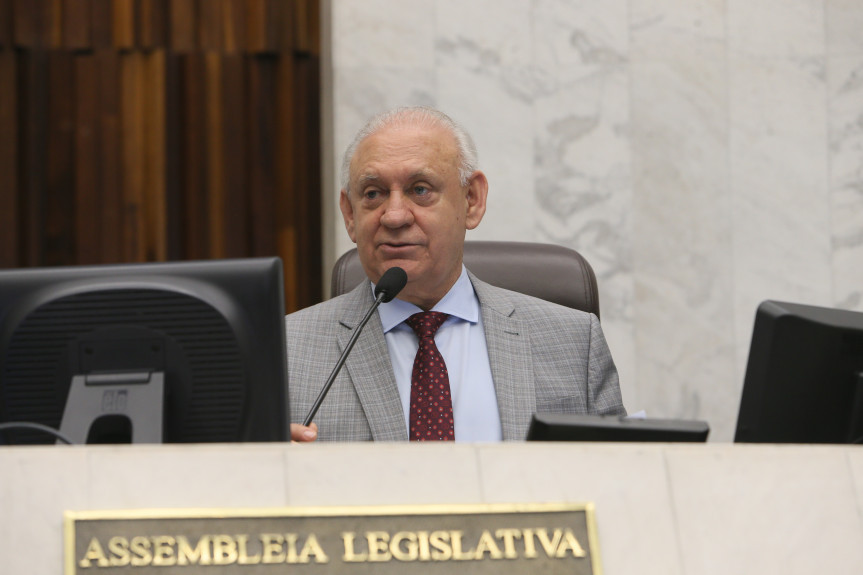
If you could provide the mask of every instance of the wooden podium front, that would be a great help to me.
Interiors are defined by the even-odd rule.
[[[488,504],[593,503],[603,572],[607,575],[652,574],[657,575],[863,573],[863,447],[693,444],[508,443],[504,444],[272,444],[8,447],[0,448],[0,572],[5,574],[54,575],[64,572],[63,519],[65,511],[175,509],[205,509],[385,506],[427,504]]]

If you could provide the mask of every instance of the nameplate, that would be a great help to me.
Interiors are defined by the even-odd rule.
[[[284,573],[287,565],[294,565],[304,573],[350,574],[469,573],[521,574],[531,572],[547,574],[601,575],[601,568],[593,505],[589,504],[536,504],[397,506],[257,509],[151,510],[65,512],[65,575],[129,573],[141,575],[250,573],[257,574]]]

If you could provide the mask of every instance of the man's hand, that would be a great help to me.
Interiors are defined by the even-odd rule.
[[[291,438],[292,442],[311,442],[317,440],[317,431],[318,429],[316,423],[313,422],[307,427],[300,424],[292,423],[290,427],[291,429]]]

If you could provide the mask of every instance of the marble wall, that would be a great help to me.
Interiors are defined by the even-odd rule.
[[[774,299],[863,310],[863,32],[863,2],[856,0],[329,0],[324,3],[325,41],[324,120],[326,212],[326,261],[351,248],[336,205],[339,156],[354,132],[369,115],[394,105],[429,104],[446,111],[473,133],[491,186],[487,218],[468,238],[557,242],[581,251],[598,274],[604,327],[621,374],[625,403],[630,411],[645,409],[650,416],[707,419],[714,441],[732,440],[755,309],[761,300]]]

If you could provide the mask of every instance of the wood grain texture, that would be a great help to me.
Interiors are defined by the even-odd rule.
[[[121,165],[123,200],[123,257],[126,262],[146,262],[145,173],[145,167],[142,158],[145,141],[145,126],[147,119],[144,115],[145,94],[144,55],[138,52],[120,54],[120,87]]]
[[[138,44],[140,48],[149,50],[165,48],[167,44],[168,26],[167,0],[139,0],[137,24],[137,36],[139,40]]]
[[[12,0],[0,0],[0,50],[13,47],[12,18]]]
[[[249,154],[249,184],[251,227],[251,255],[258,256],[270,254],[276,244],[275,151],[274,147],[275,127],[275,71],[273,63],[269,58],[261,57],[249,58],[249,103],[250,117],[247,143]]]
[[[112,11],[113,22],[112,23],[113,34],[112,34],[114,46],[119,49],[123,49],[130,50],[136,47],[137,40],[136,35],[137,28],[136,21],[135,0],[113,0]]]
[[[120,54],[111,49],[94,52],[98,70],[98,136],[99,142],[98,179],[101,219],[99,228],[100,248],[100,258],[102,263],[116,263],[125,261],[124,236],[123,185],[121,165],[121,144],[122,140],[121,123]]]
[[[101,264],[100,240],[101,212],[102,199],[99,181],[99,63],[94,54],[82,54],[75,57],[75,169],[74,173],[75,231],[77,263],[84,264]]]
[[[320,299],[320,205],[317,32],[308,27],[317,21],[318,0],[0,0],[0,266],[40,266],[280,255],[285,265],[287,310],[311,305]]]
[[[221,50],[223,43],[223,0],[207,0],[199,3],[198,8],[198,26],[199,48],[203,51],[216,51]]]
[[[19,68],[19,89],[27,96],[18,98],[20,123],[19,130],[19,222],[22,231],[19,236],[21,265],[43,265],[42,250],[44,242],[43,197],[46,184],[45,174],[48,163],[47,151],[48,94],[48,55],[43,51],[31,50],[20,55],[18,60]]]
[[[19,241],[18,210],[18,140],[17,63],[13,50],[0,49],[0,268],[14,267],[18,262]]]
[[[90,49],[92,45],[91,29],[92,23],[92,0],[65,0],[62,6],[61,19],[61,32],[63,49],[78,50]]]
[[[22,47],[37,49],[55,48],[61,46],[62,32],[62,0],[14,0],[12,9],[15,44]]]
[[[90,21],[92,49],[97,50],[110,48],[114,49],[114,31],[113,33],[114,19],[113,0],[91,0],[91,6]]]
[[[223,50],[227,53],[233,53],[245,50],[247,43],[247,12],[245,0],[223,0],[222,14]]]
[[[224,166],[227,159],[224,154],[224,125],[222,119],[224,105],[221,55],[207,50],[204,54],[204,98],[203,103],[206,132],[203,149],[206,190],[204,205],[208,212],[209,230],[207,241],[208,247],[208,257],[225,258],[225,220],[228,216],[225,207]]]
[[[164,261],[167,256],[167,204],[165,147],[166,131],[166,56],[164,51],[158,50],[143,54],[143,78],[144,84],[142,90],[144,98],[141,115],[145,120],[140,162],[143,166],[143,173],[145,261]]]
[[[43,208],[43,235],[41,259],[46,265],[62,265],[75,257],[74,219],[75,207],[74,196],[68,192],[74,188],[73,162],[74,144],[74,57],[70,51],[52,51],[47,53],[48,72],[47,85],[48,121],[45,126],[46,134],[46,165],[44,187],[41,191]]]
[[[169,37],[171,49],[176,52],[189,52],[195,50],[198,44],[197,31],[197,4],[196,0],[171,0],[168,10],[169,18]]]
[[[224,256],[232,258],[241,257],[250,252],[249,231],[250,227],[246,177],[248,163],[245,143],[247,139],[247,118],[245,112],[248,108],[245,88],[246,58],[237,52],[229,52],[223,56],[221,82],[222,104],[219,121],[222,132],[222,155],[225,159],[222,170],[224,218],[223,227],[225,240],[224,245]]]
[[[181,181],[184,218],[184,253],[191,259],[202,259],[210,257],[208,244],[209,210],[207,204],[206,191],[205,148],[206,140],[204,106],[204,55],[198,52],[183,55],[183,74],[180,107],[181,119],[180,124],[182,130],[180,156],[182,164]]]

